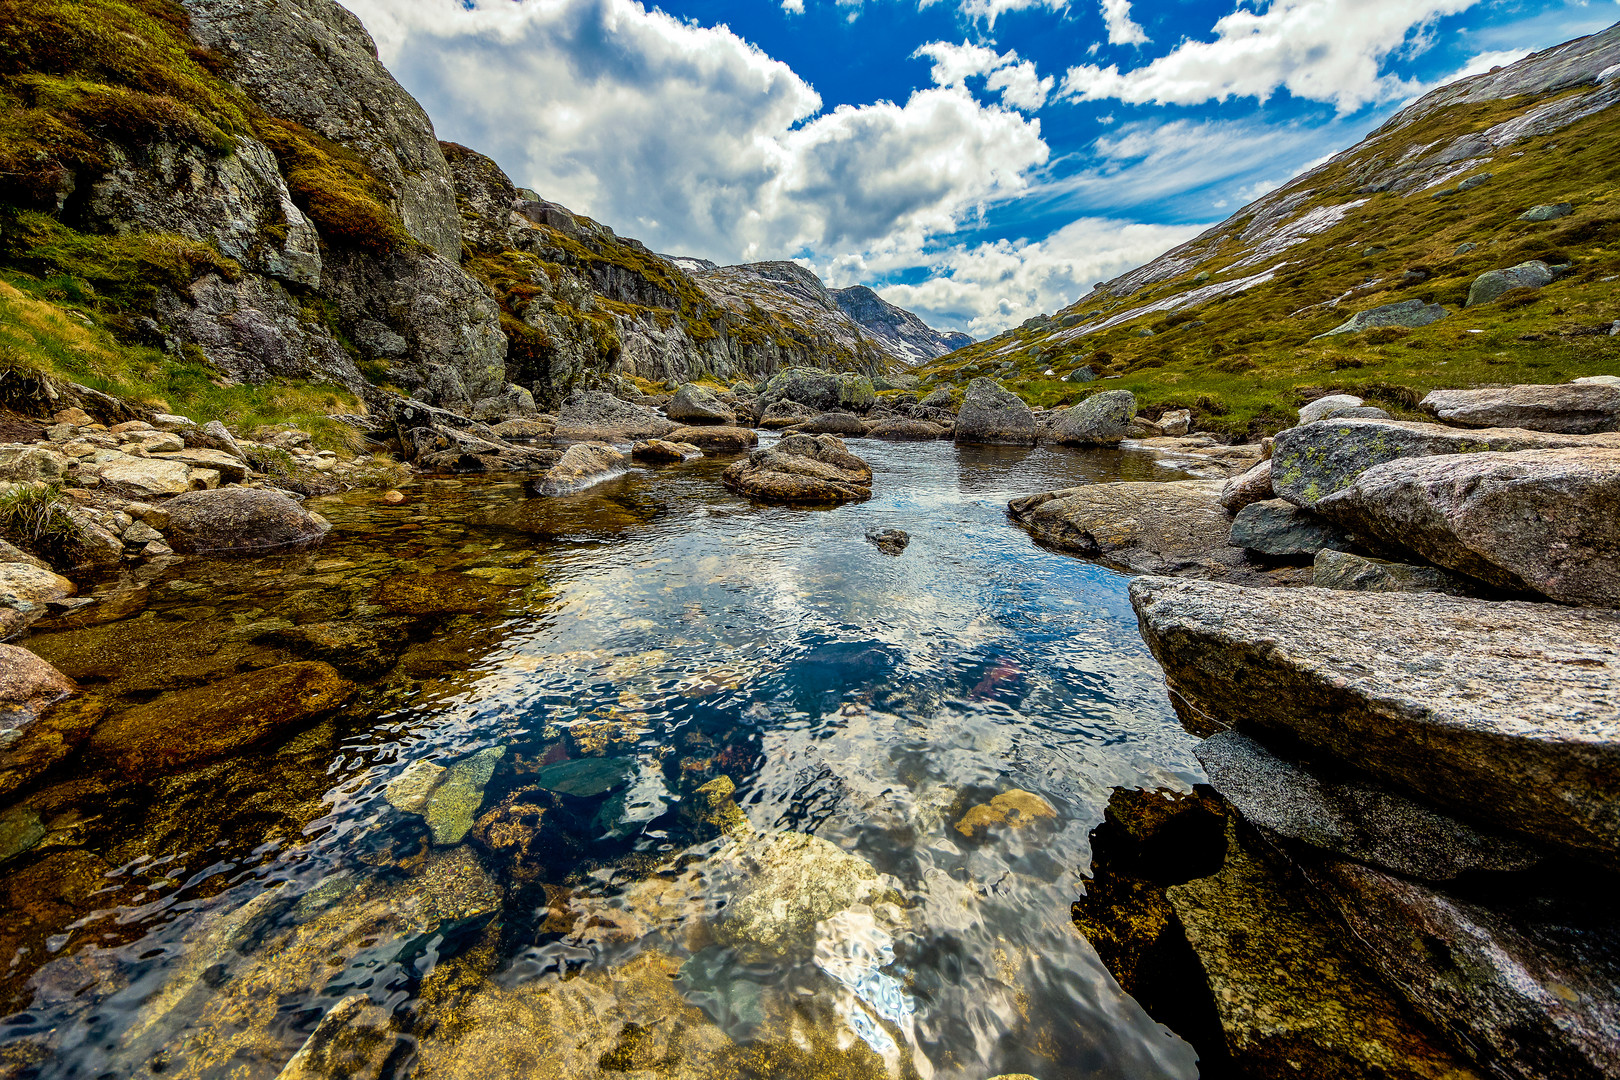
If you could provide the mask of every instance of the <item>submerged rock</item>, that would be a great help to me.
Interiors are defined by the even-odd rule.
[[[1444,423],[1477,428],[1509,427],[1565,434],[1585,434],[1620,431],[1620,387],[1597,384],[1553,384],[1549,385],[1525,385],[1474,390],[1438,390],[1430,392],[1420,403],[1420,407]]]
[[[1050,440],[1065,445],[1115,445],[1130,435],[1130,426],[1136,415],[1137,405],[1134,394],[1126,389],[1097,394],[1059,413],[1051,429]]]
[[[374,594],[374,602],[392,611],[412,615],[473,614],[494,609],[509,595],[509,590],[466,574],[451,572],[426,574],[398,574],[383,581]]]
[[[989,803],[972,807],[953,827],[967,838],[974,838],[976,830],[987,830],[999,826],[1021,829],[1042,818],[1056,818],[1056,811],[1045,799],[1033,793],[1019,789],[1012,789],[994,796]]]
[[[27,649],[0,643],[0,798],[22,787],[70,754],[87,736],[102,712],[98,701],[72,700],[80,688],[59,670]]]
[[[1538,592],[1560,602],[1620,608],[1620,449],[1554,449],[1509,453],[1484,453],[1390,462],[1365,471],[1347,488],[1316,504],[1319,512],[1353,531],[1415,553],[1433,563],[1504,589]]]
[[[417,759],[385,787],[385,799],[396,809],[404,813],[421,815],[425,812],[429,798],[442,781],[447,771],[444,767],[426,759]]]
[[[434,843],[443,846],[459,844],[471,829],[483,801],[485,789],[499,760],[504,756],[505,747],[489,747],[448,767],[428,796],[422,813],[431,831]]]
[[[163,506],[170,516],[165,535],[170,546],[183,553],[252,552],[317,544],[330,530],[330,525],[281,492],[232,487],[181,494]]]
[[[226,756],[267,739],[293,731],[344,705],[357,689],[326,663],[303,661],[236,675],[214,684],[178,691],[112,715],[95,729],[85,750],[93,759],[109,766],[132,780],[146,780]]]
[[[715,934],[724,943],[782,956],[811,942],[818,922],[855,904],[875,899],[885,889],[875,869],[868,862],[816,836],[795,832],[767,832],[737,840],[727,854],[746,868],[748,875],[739,892],[724,909]]]
[[[1031,409],[1023,400],[989,378],[979,377],[971,381],[964,396],[955,427],[954,438],[957,443],[1032,445],[1038,440],[1039,428]]]
[[[1456,576],[1436,567],[1393,562],[1325,548],[1316,554],[1311,584],[1318,588],[1367,592],[1435,592],[1465,596],[1474,594],[1477,587]]]
[[[910,535],[903,530],[893,529],[886,530],[867,530],[866,539],[885,554],[894,555],[900,555],[910,543]]]
[[[361,993],[342,999],[324,1016],[304,1044],[278,1075],[276,1080],[375,1080],[383,1075],[383,1068],[398,1042],[398,1035],[393,1029],[389,1012],[373,1004],[368,995]]]
[[[540,495],[553,496],[574,493],[600,482],[623,474],[627,469],[629,458],[610,445],[598,442],[581,442],[568,447],[561,458],[535,486]]]
[[[21,632],[48,612],[48,603],[74,596],[76,588],[72,581],[48,569],[29,562],[6,562],[0,562],[0,637],[9,637]]]
[[[587,798],[607,793],[628,784],[636,772],[635,762],[628,758],[587,757],[558,762],[544,767],[535,774],[535,781],[538,787],[579,798]]]
[[[834,436],[791,435],[782,439],[774,446],[754,451],[747,459],[733,464],[723,473],[723,482],[729,487],[764,501],[814,505],[864,500],[871,497],[872,471],[864,461],[848,452],[841,440]]]
[[[1351,593],[1314,589],[1248,589],[1217,583],[1146,577],[1131,583],[1131,595],[1145,639],[1163,666],[1182,723],[1199,735],[1228,729],[1292,739],[1456,814],[1607,864],[1620,865],[1620,655],[1620,614],[1515,602],[1496,603],[1429,593]]]

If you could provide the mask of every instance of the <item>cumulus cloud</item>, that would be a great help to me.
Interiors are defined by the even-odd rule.
[[[803,14],[805,10],[804,0],[782,0],[781,5],[783,11],[792,14]]]
[[[1068,0],[958,0],[957,9],[966,18],[973,21],[984,20],[992,29],[999,16],[1006,13],[1037,8],[1060,11],[1067,6]],[[926,8],[939,0],[920,0],[918,8]]]
[[[1385,60],[1406,50],[1421,49],[1424,36],[1437,18],[1467,10],[1480,0],[1273,0],[1262,10],[1241,6],[1215,23],[1213,41],[1187,40],[1143,67],[1123,71],[1117,66],[1080,65],[1067,70],[1060,93],[1079,100],[1117,99],[1125,102],[1188,105],[1252,96],[1263,102],[1283,88],[1296,97],[1332,103],[1344,114],[1371,103],[1397,100],[1409,96],[1418,85],[1381,72]]]
[[[928,266],[932,276],[922,283],[889,285],[878,290],[888,301],[916,312],[934,325],[963,327],[977,338],[993,335],[1034,315],[1055,312],[1089,291],[1094,282],[1120,275],[1200,233],[1205,225],[1155,225],[1103,218],[1081,218],[1041,240],[1002,240],[970,246],[958,245],[936,254]]]
[[[998,54],[993,48],[965,42],[959,45],[938,41],[925,44],[913,52],[913,58],[926,57],[932,61],[931,78],[936,85],[944,87],[965,87],[968,78],[984,76],[986,91],[999,92],[1003,106],[1034,113],[1044,106],[1055,84],[1054,77],[1040,77],[1033,61],[1020,60],[1016,50]]]
[[[1123,44],[1141,44],[1149,41],[1144,29],[1132,19],[1132,0],[1101,0],[1101,7],[1109,43],[1118,45]]]
[[[664,250],[733,262],[886,246],[919,248],[991,205],[1021,192],[1049,155],[1038,121],[978,100],[957,80],[915,92],[902,104],[884,102],[823,112],[820,96],[793,70],[723,27],[703,27],[626,0],[411,0],[346,0],[377,38],[384,61],[432,114],[441,135],[493,156],[516,181]],[[1000,89],[1004,100],[1031,101],[1041,87],[1014,71]]]

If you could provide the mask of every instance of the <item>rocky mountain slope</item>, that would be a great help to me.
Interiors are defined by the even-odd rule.
[[[857,285],[831,292],[839,308],[897,358],[912,363],[923,363],[974,343],[972,338],[959,332],[941,333],[928,326],[912,313],[888,303],[867,286]]]
[[[781,265],[692,272],[608,228],[515,186],[489,158],[438,140],[428,116],[383,67],[362,24],[333,0],[43,0],[0,9],[0,343],[13,369],[54,374],[178,410],[229,416],[276,412],[278,402],[339,411],[385,402],[397,391],[456,412],[494,418],[556,404],[578,384],[609,373],[665,380],[757,378],[792,364],[873,373],[917,357],[891,335],[865,333],[806,271]]]
[[[1620,146],[1613,107],[1620,98],[1619,27],[1527,57],[1511,66],[1440,88],[1407,107],[1358,144],[1252,203],[1227,220],[1138,269],[1102,284],[1054,316],[1040,318],[951,356],[923,373],[931,383],[988,374],[1012,383],[1029,399],[1047,405],[1084,396],[1078,385],[1098,376],[1101,388],[1134,390],[1150,415],[1179,408],[1193,409],[1197,427],[1253,435],[1288,425],[1300,401],[1340,389],[1407,413],[1434,387],[1566,380],[1573,376],[1620,372],[1620,350],[1611,336],[1620,307]],[[1475,291],[1481,276],[1526,266],[1492,283]]]

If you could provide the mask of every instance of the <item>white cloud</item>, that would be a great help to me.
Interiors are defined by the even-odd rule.
[[[885,102],[821,112],[821,98],[791,69],[723,27],[701,27],[630,0],[475,0],[470,9],[457,0],[346,0],[377,38],[383,60],[428,109],[441,135],[493,156],[516,181],[665,251],[736,261],[875,249],[916,250],[994,203],[1028,189],[1030,173],[1048,160],[1038,121],[978,101],[958,83],[916,91],[902,104]],[[1029,102],[1037,90],[1012,74],[1002,98]]]
[[[803,14],[805,10],[805,5],[804,0],[781,0],[781,7],[784,12],[791,14]]]
[[[1068,0],[958,0],[958,11],[969,20],[984,20],[992,29],[1000,15],[1010,12],[1027,10],[1033,8],[1043,8],[1058,12],[1067,6]],[[919,7],[931,6],[936,0],[921,0]]]
[[[891,285],[878,290],[888,301],[916,312],[933,325],[960,326],[978,338],[993,335],[1034,315],[1055,312],[1091,290],[1093,282],[1109,279],[1144,263],[1201,232],[1205,225],[1155,225],[1100,218],[1080,218],[1040,241],[994,241],[972,246],[954,246],[930,260],[931,279],[915,285]]]
[[[1144,29],[1132,19],[1132,7],[1131,0],[1101,0],[1101,8],[1110,44],[1141,44],[1149,41]]]
[[[1342,114],[1369,104],[1407,97],[1417,85],[1380,72],[1385,60],[1404,51],[1425,48],[1425,36],[1436,19],[1471,8],[1480,0],[1271,0],[1264,10],[1240,7],[1215,22],[1215,41],[1183,41],[1169,53],[1140,68],[1122,72],[1117,66],[1078,65],[1067,70],[1061,93],[1079,100],[1119,99],[1128,103],[1187,104],[1249,96],[1264,101],[1283,88],[1298,98],[1334,103]]]
[[[1033,61],[1020,60],[1016,51],[997,53],[994,48],[964,42],[959,45],[941,41],[921,45],[913,54],[913,58],[926,57],[932,61],[931,78],[936,85],[944,87],[965,87],[968,77],[986,76],[985,86],[988,91],[999,92],[1003,106],[1033,113],[1044,106],[1055,84],[1054,77],[1040,77]]]

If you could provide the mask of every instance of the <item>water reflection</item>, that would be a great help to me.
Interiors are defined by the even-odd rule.
[[[30,796],[19,810],[46,838],[0,868],[12,923],[0,930],[12,1014],[0,1027],[0,1057],[43,1076],[275,1076],[340,1000],[355,1053],[376,1057],[371,1076],[582,1076],[640,1071],[659,1076],[1193,1077],[1192,1053],[1120,992],[1067,917],[1093,828],[1114,785],[1183,786],[1200,774],[1134,623],[1119,575],[1036,547],[1003,516],[1008,496],[1098,480],[1166,478],[1164,467],[1135,454],[859,442],[877,474],[873,501],[826,512],[753,506],[720,487],[723,458],[637,473],[562,500],[535,500],[515,479],[421,482],[402,508],[357,495],[318,503],[337,529],[321,550],[243,562],[181,561],[102,582],[102,603],[41,630],[29,643],[118,711],[242,673],[315,658],[363,686],[350,706],[295,735],[179,775],[129,783],[89,770]],[[876,528],[904,528],[913,543],[896,559],[863,539]]]

